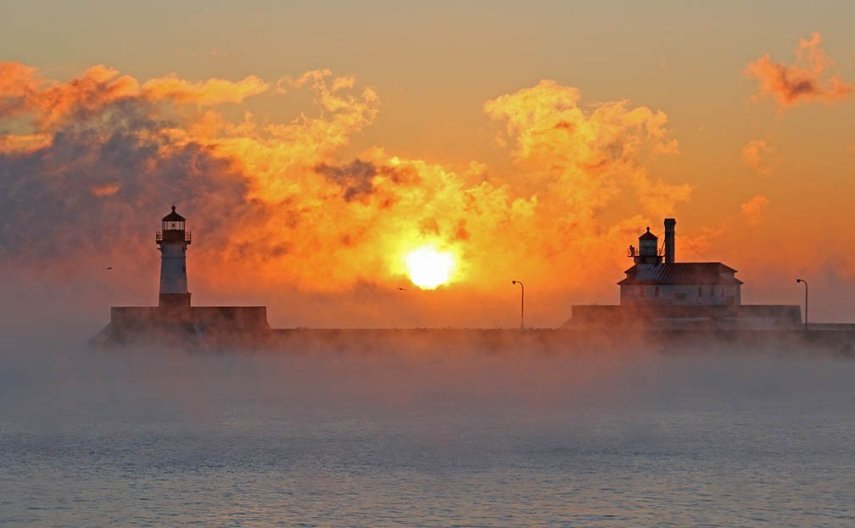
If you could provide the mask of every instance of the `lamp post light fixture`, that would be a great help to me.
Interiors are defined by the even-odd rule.
[[[804,328],[806,332],[808,329],[808,301],[809,299],[808,294],[809,290],[808,283],[805,279],[797,278],[796,281],[798,283],[803,283],[805,287],[805,302],[804,300],[805,307]]]
[[[524,294],[525,290],[524,285],[521,281],[516,280],[512,280],[512,285],[520,284],[521,289],[520,322],[520,330],[524,330],[525,327],[524,322]]]

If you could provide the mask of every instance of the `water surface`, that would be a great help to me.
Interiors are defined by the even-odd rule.
[[[499,354],[470,350],[355,352],[336,350],[310,355],[196,355],[160,350],[114,353],[65,349],[25,350],[8,345],[0,362],[0,526],[383,526],[387,525],[434,526],[855,526],[855,361],[819,356],[736,355],[725,350],[662,355],[646,351],[551,354],[517,350]]]

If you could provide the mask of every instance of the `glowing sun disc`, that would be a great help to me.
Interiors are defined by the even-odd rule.
[[[432,246],[423,246],[407,254],[406,263],[410,280],[418,287],[424,289],[434,289],[449,281],[454,265],[454,256],[448,252],[439,252]]]

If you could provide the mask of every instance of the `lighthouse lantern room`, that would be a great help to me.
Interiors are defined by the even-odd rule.
[[[187,246],[191,243],[191,233],[185,229],[185,218],[178,214],[174,205],[170,213],[162,218],[162,230],[156,233],[156,242],[161,253],[161,267],[159,301],[159,306],[163,308],[172,307],[190,307],[190,294],[187,286],[186,253]]]

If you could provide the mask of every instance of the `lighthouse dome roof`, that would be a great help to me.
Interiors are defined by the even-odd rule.
[[[646,232],[639,237],[639,240],[658,240],[658,239],[654,234],[650,232],[650,228],[648,227]]]
[[[176,221],[185,221],[185,218],[180,215],[176,212],[176,207],[173,205],[171,208],[171,212],[161,219],[163,222]]]

